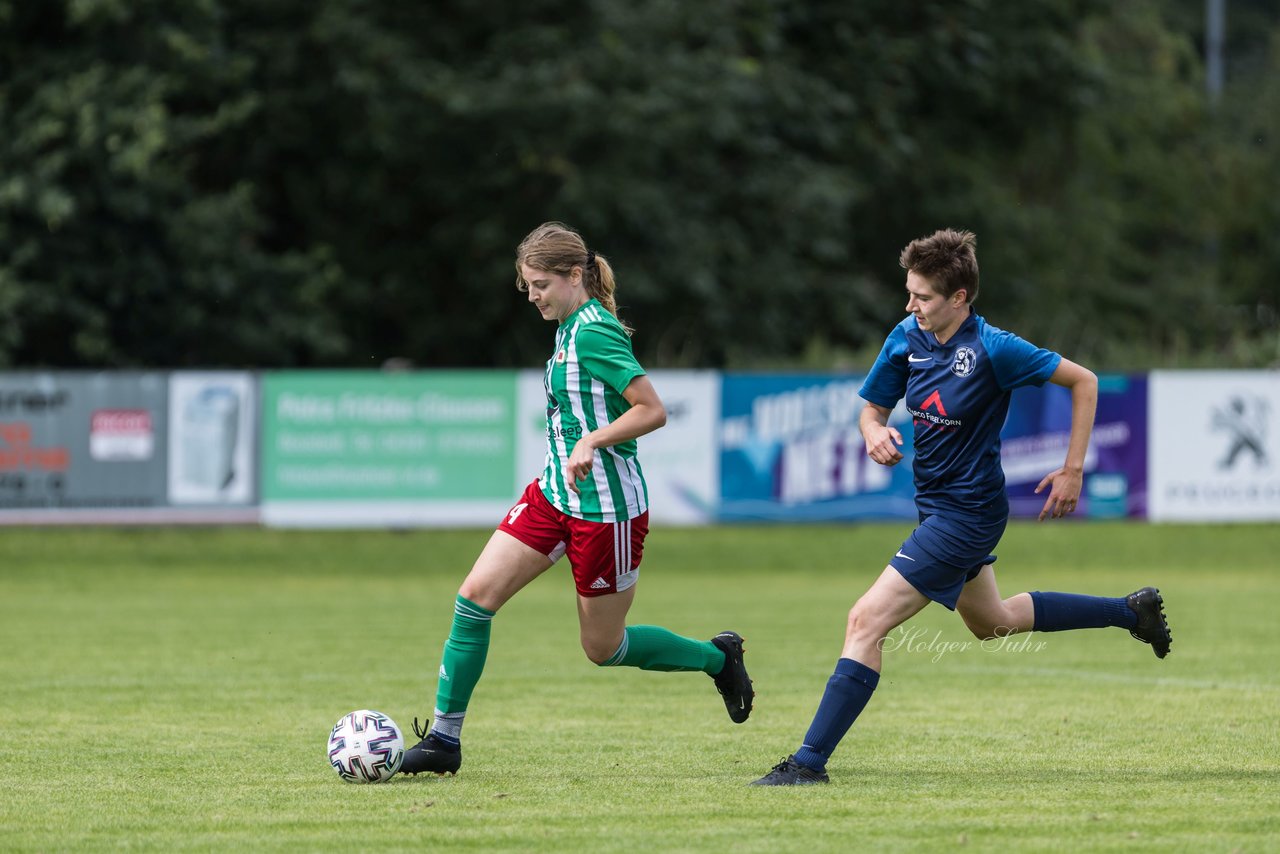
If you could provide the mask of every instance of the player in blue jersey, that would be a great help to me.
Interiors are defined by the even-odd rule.
[[[883,643],[889,633],[934,600],[957,612],[977,638],[992,639],[1016,633],[1116,626],[1151,646],[1159,659],[1168,653],[1171,641],[1158,589],[1147,587],[1120,599],[1036,591],[1002,599],[996,584],[993,552],[1005,528],[1009,511],[1000,456],[1000,431],[1007,414],[1012,388],[1049,382],[1072,390],[1072,423],[1064,466],[1044,476],[1035,492],[1049,491],[1039,519],[1062,517],[1076,510],[1097,400],[1097,378],[1090,370],[989,324],[970,307],[978,294],[978,268],[973,233],[944,230],[909,243],[899,259],[906,271],[907,317],[891,331],[859,394],[867,401],[859,422],[870,458],[891,467],[902,460],[902,436],[887,420],[901,399],[912,417],[915,456],[913,469],[919,524],[849,613],[844,647],[801,747],[753,784],[796,785],[828,782],[825,766],[837,745],[866,705],[879,680]]]

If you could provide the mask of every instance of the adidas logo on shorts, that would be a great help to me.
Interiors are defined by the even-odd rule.
[[[590,589],[609,589],[610,587],[609,583],[603,578],[598,578],[590,585]]]

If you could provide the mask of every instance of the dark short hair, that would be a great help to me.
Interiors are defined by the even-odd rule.
[[[941,229],[927,237],[918,238],[907,245],[900,254],[900,265],[905,269],[930,279],[939,295],[949,298],[962,288],[966,291],[966,302],[971,304],[977,299],[979,287],[979,273],[976,255],[976,237],[972,232]]]

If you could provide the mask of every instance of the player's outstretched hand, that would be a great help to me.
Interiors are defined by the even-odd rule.
[[[1042,521],[1047,517],[1060,518],[1069,513],[1075,512],[1082,487],[1082,472],[1060,468],[1045,476],[1034,491],[1037,495],[1049,485],[1050,491],[1037,520]]]

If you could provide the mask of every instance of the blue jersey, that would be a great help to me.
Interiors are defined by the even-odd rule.
[[[932,333],[922,331],[912,315],[893,328],[858,394],[869,402],[892,410],[902,398],[912,418],[915,456],[913,469],[917,508],[924,516],[943,511],[993,519],[1007,517],[1008,505],[1000,456],[1000,432],[1006,419],[1012,389],[1028,385],[1043,385],[1055,371],[1062,357],[988,324],[982,317],[972,313],[945,344],[940,344]]]

